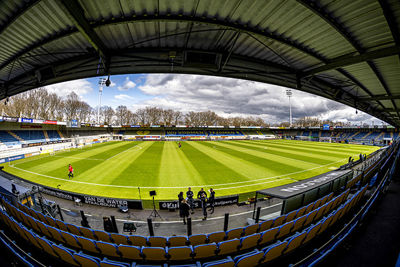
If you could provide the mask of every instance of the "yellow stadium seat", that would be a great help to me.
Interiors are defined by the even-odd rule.
[[[167,245],[167,239],[165,237],[159,236],[149,236],[147,239],[147,243],[149,246],[156,247],[166,247]]]
[[[274,219],[273,223],[271,227],[276,227],[282,225],[283,221],[284,222],[286,215],[282,215]]]
[[[288,242],[286,241],[282,242],[279,242],[270,246],[266,247],[268,248],[263,249],[264,253],[264,257],[261,263],[266,263],[271,261],[281,256],[282,255],[284,250],[287,246]]]
[[[143,247],[142,249],[142,253],[145,259],[145,260],[152,261],[165,261],[166,259],[166,253],[164,248],[160,247]]]
[[[240,250],[245,250],[256,247],[257,246],[260,239],[261,239],[261,234],[259,233],[257,233],[255,234],[243,237],[240,240]]]
[[[99,252],[99,251],[96,246],[96,242],[95,240],[86,238],[82,236],[76,236],[77,241],[78,241],[82,248],[84,250],[89,252],[98,254]]]
[[[195,234],[197,235],[192,235],[188,238],[191,245],[193,246],[203,244],[205,244],[207,240],[207,236],[204,234]],[[212,243],[211,241],[210,243]]]
[[[279,231],[276,237],[278,239],[280,239],[286,236],[290,233],[292,228],[293,228],[294,223],[295,222],[291,221],[287,223],[286,223],[279,227]]]
[[[249,225],[244,228],[244,236],[252,235],[253,234],[258,232],[259,228],[259,224],[251,224],[253,225]]]
[[[225,240],[226,237],[226,233],[223,231],[218,231],[220,232],[215,232],[208,234],[207,238],[209,241],[209,243],[213,243],[213,242],[217,243]]]
[[[274,220],[269,220],[261,222],[259,228],[259,232],[262,232],[271,228],[273,221]]]
[[[275,238],[279,230],[279,228],[277,227],[265,231],[261,233],[261,240],[259,241],[259,245],[262,246],[263,246],[275,240]]]
[[[122,234],[112,233],[111,232],[111,237],[115,244],[118,244],[129,245],[128,240],[128,236]]]
[[[55,253],[59,256],[60,260],[61,260],[73,266],[80,266],[73,256],[73,255],[70,250],[62,246],[53,244],[52,246]]]
[[[129,246],[120,244],[118,247],[119,252],[122,254],[122,258],[132,260],[142,260],[143,258],[141,254],[141,252],[140,247],[136,246]]]
[[[219,249],[218,255],[225,255],[234,253],[238,251],[240,244],[240,240],[238,239],[230,239],[232,240],[223,241],[219,243],[218,244],[218,251]]]
[[[180,246],[178,247],[171,247],[166,249],[168,256],[170,261],[185,261],[190,260],[192,259],[193,249],[192,251],[192,246]]]
[[[284,250],[284,254],[288,253],[293,250],[294,250],[300,246],[302,246],[301,245],[307,234],[307,232],[305,231],[301,233],[294,236],[287,240],[288,244],[286,249]]]
[[[188,238],[185,236],[170,236],[172,237],[168,237],[167,241],[169,246],[172,247],[180,246],[184,246],[187,245],[188,241]]]
[[[243,228],[241,227],[242,228],[238,228],[232,229],[226,232],[226,239],[228,240],[237,238],[238,239],[242,236],[243,232]]]
[[[118,248],[116,244],[100,241],[96,241],[96,245],[97,247],[100,251],[103,256],[112,257],[116,258],[120,257],[120,254],[118,254]]]
[[[199,245],[193,247],[194,259],[198,259],[209,258],[215,256],[218,248],[216,243],[211,243],[207,244],[203,244]]]
[[[136,235],[129,235],[128,238],[131,244],[135,246],[147,246],[147,240],[144,236]]]

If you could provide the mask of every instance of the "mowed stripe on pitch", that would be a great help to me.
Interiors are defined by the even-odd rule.
[[[120,167],[124,169],[120,174],[111,181],[110,180],[111,184],[118,185],[146,186],[156,186],[157,184],[162,153],[165,142],[158,142],[150,141],[150,145],[140,157],[136,157],[133,161],[132,159],[127,166],[121,164]],[[117,157],[113,159],[115,164],[119,164]],[[123,156],[129,157],[130,154],[135,152],[127,152],[128,155]],[[119,154],[118,158],[121,156]]]
[[[159,172],[157,183],[158,186],[167,186],[199,184],[201,185],[206,183],[202,176],[193,165],[191,161],[187,157],[183,151],[189,147],[185,145],[184,148],[179,148],[175,142],[165,142]]]
[[[244,142],[240,141],[235,141],[234,144],[240,146],[245,146],[252,149],[266,152],[277,155],[294,158],[298,158],[302,160],[316,163],[321,164],[326,164],[330,162],[336,161],[345,157],[347,157],[342,153],[335,153],[335,154],[327,152],[322,149],[311,151],[309,149],[295,148],[291,146],[285,145],[278,146],[274,144],[258,143],[252,143],[245,141]],[[321,157],[322,153],[325,156]]]
[[[203,178],[206,184],[216,184],[223,183],[236,182],[248,180],[248,178],[244,176],[232,168],[227,167],[226,165],[218,161],[214,156],[195,147],[193,145],[194,142],[183,142],[181,150],[197,171]]]
[[[290,153],[286,150],[283,149],[275,150],[268,149],[268,150],[258,147],[250,147],[240,143],[236,142],[228,143],[224,142],[219,144],[221,144],[227,147],[240,151],[264,158],[267,158],[274,161],[283,162],[291,166],[290,162],[294,162],[294,166],[303,166],[306,168],[310,168],[324,164],[327,164],[333,161],[331,161],[322,159],[310,158]]]
[[[18,165],[19,168],[27,169],[27,170],[53,176],[61,175],[61,178],[65,176],[67,172],[67,164],[73,164],[74,168],[76,169],[74,165],[77,164],[84,163],[83,168],[85,169],[91,164],[95,164],[101,162],[93,161],[86,161],[77,158],[86,158],[101,157],[101,154],[106,153],[107,155],[110,153],[117,153],[118,149],[119,148],[123,149],[130,145],[116,142],[111,145],[97,147],[90,150],[83,151],[73,151],[76,153],[67,153],[71,156],[78,157],[74,159],[70,158],[49,157],[41,159],[36,161],[32,161]]]
[[[120,154],[109,160],[104,161],[92,168],[88,169],[80,175],[79,180],[91,182],[95,183],[114,184],[114,180],[122,174],[126,168],[128,168],[131,162],[136,160],[139,156],[140,158],[152,144],[152,142],[132,142],[129,148],[126,148],[125,152],[121,151],[115,154],[121,153]]]
[[[235,152],[227,153],[227,150],[223,151],[213,148],[213,143],[191,142],[189,144],[206,154],[213,158],[217,161],[224,165],[226,168],[233,169],[249,180],[256,178],[272,176],[277,174],[276,170],[272,169],[273,165],[271,164],[266,164],[264,165],[255,163],[246,159],[251,158],[256,161],[252,156],[240,152],[234,153]],[[295,172],[301,168],[293,168]]]

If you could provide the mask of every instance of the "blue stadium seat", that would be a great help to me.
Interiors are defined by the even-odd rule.
[[[270,243],[274,241],[277,234],[279,230],[279,228],[277,227],[275,228],[273,228],[260,233],[261,235],[261,240],[259,241],[259,245],[262,246],[263,246]]]

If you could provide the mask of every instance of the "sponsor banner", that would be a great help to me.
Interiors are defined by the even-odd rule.
[[[57,121],[51,120],[46,120],[42,123],[44,124],[48,124],[57,125]]]
[[[0,159],[0,164],[8,162],[6,158],[2,158],[4,159]]]
[[[100,197],[87,195],[83,195],[60,190],[44,187],[40,189],[43,193],[61,198],[73,201],[77,198],[81,200],[82,203],[99,206],[114,208],[118,208],[119,206],[126,205],[131,209],[143,209],[141,200],[129,200],[125,199],[107,198]]]
[[[67,124],[67,122],[57,121],[56,125],[57,124],[58,125],[62,125],[66,126]]]
[[[25,158],[32,157],[34,155],[31,153],[27,153],[26,155],[25,153]]]
[[[135,128],[142,127],[139,125],[132,125],[129,127]]]
[[[6,158],[7,160],[7,162],[15,161],[16,160],[23,159],[24,157],[24,153],[23,155],[19,155]]]
[[[33,119],[33,123],[39,124],[43,124],[44,122],[44,120],[37,119]]]
[[[24,123],[33,123],[33,119],[29,118],[21,118],[20,117],[19,122]]]
[[[324,124],[323,126],[323,130],[330,130],[330,125],[328,124]]]
[[[1,115],[0,118],[0,122],[3,121],[3,117]]]
[[[10,117],[3,116],[3,121],[8,122],[18,122],[18,118]]]
[[[223,206],[228,205],[237,204],[239,199],[238,195],[234,195],[236,196],[232,196],[220,197],[215,199],[214,206]],[[178,209],[178,201],[159,201],[159,209],[162,210],[166,210],[171,208],[174,209]],[[201,203],[200,200],[196,199],[195,198],[194,203],[195,208],[199,208],[201,207]]]

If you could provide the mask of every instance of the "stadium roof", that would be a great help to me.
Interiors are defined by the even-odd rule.
[[[400,126],[400,3],[396,0],[359,0],[347,1],[325,0],[317,1],[297,0],[217,0],[15,0],[0,2],[0,99],[34,88],[68,80],[98,76],[132,73],[189,73],[230,77],[259,81],[297,89],[332,99],[356,108],[396,126]]]

